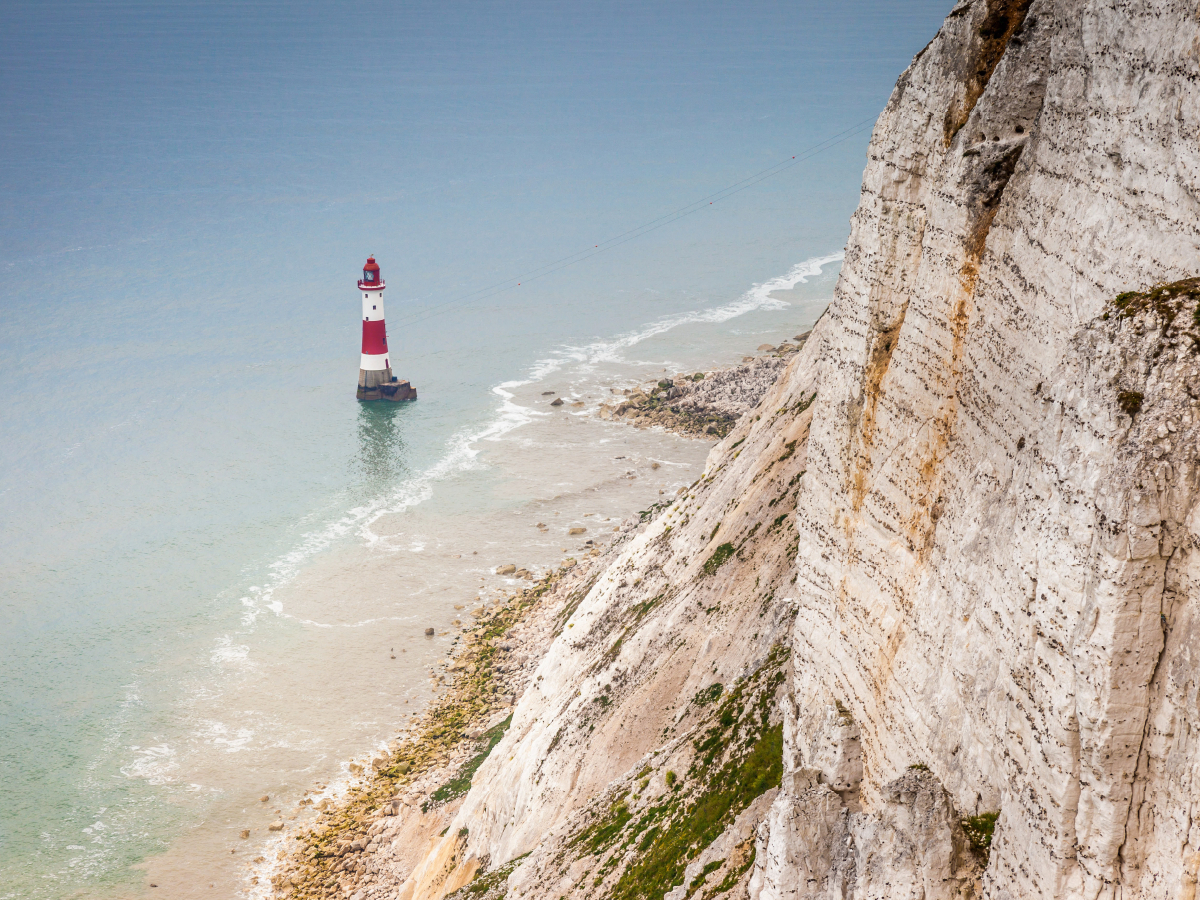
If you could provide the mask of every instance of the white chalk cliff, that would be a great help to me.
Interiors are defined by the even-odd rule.
[[[956,5],[937,36],[902,76],[876,128],[835,301],[773,390],[712,452],[704,478],[610,552],[603,575],[562,609],[561,628],[518,702],[510,729],[480,769],[449,825],[391,886],[366,887],[361,895],[423,900],[461,890],[464,897],[831,898],[1195,898],[1200,858],[1200,485],[1200,281],[1115,301],[1120,294],[1200,276],[1200,8],[1195,0],[973,0]]]

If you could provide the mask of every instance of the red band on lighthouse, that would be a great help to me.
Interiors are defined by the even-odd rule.
[[[363,325],[362,348],[361,352],[365,355],[383,355],[387,353],[387,344],[385,322],[381,319],[377,321],[368,321],[364,320]]]

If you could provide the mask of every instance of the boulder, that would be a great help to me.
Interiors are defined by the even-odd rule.
[[[499,575],[507,575],[514,574],[517,570],[517,566],[514,564],[505,564],[496,568],[495,573]]]
[[[559,407],[563,405],[564,401],[561,398],[557,398],[549,404],[554,407]]]

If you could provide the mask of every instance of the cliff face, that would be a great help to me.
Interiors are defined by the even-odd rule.
[[[510,730],[476,774],[471,791],[425,857],[402,870],[402,898],[463,897],[940,897],[1195,897],[1200,846],[1200,573],[1197,450],[1200,433],[1200,281],[1149,294],[1124,294],[1200,273],[1200,14],[1195,1],[974,0],[956,5],[939,34],[902,77],[873,134],[862,194],[834,303],[768,397],[711,454],[705,477],[605,559],[602,574],[558,619],[561,630],[517,705]],[[361,896],[398,896],[380,884]]]
[[[1173,896],[1193,890],[1200,856],[1198,716],[1200,563],[1196,550],[1197,361],[1192,298],[1158,312],[1111,304],[1120,292],[1195,275],[1200,268],[1200,24],[1196,3],[1004,2],[959,3],[939,35],[903,77],[878,123],[828,332],[800,501],[794,688],[799,714],[788,736],[794,767],[819,765],[820,706],[841,702],[855,722],[862,759],[861,805],[869,811],[887,804],[890,784],[911,765],[926,765],[965,816],[999,812],[983,889],[991,896]],[[808,817],[803,794],[777,799],[762,896],[810,892],[788,873],[789,817]]]

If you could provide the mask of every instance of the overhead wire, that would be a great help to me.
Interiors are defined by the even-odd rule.
[[[748,189],[856,136],[873,123],[876,117],[872,116],[807,148],[791,158],[775,164],[672,211],[634,227],[594,245],[543,265],[448,300],[435,306],[415,311],[388,324],[396,325],[412,325],[444,313],[452,307],[469,302],[473,303],[488,299],[592,258],[682,219]]]

